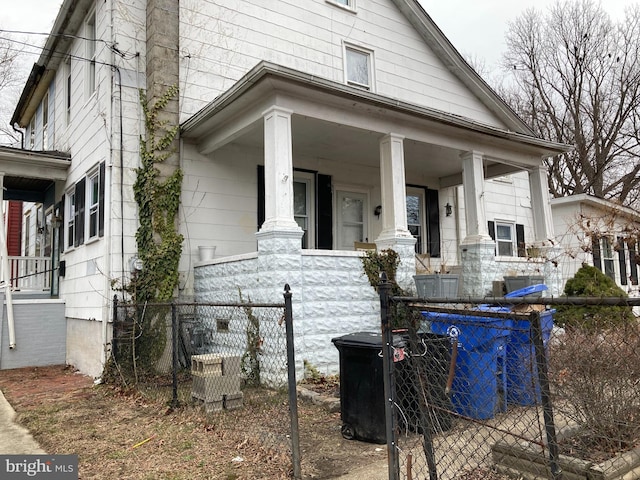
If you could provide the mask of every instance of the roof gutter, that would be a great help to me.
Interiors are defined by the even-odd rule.
[[[194,132],[211,118],[230,105],[257,84],[270,77],[296,83],[303,84],[307,87],[325,91],[331,94],[344,97],[354,98],[359,101],[375,104],[384,108],[408,114],[421,116],[432,121],[495,137],[513,141],[544,149],[549,157],[574,149],[572,146],[542,139],[535,136],[502,129],[474,121],[462,116],[454,115],[438,110],[409,103],[345,85],[279,65],[263,61],[253,68],[229,89],[182,124],[182,134],[188,137],[190,132]]]

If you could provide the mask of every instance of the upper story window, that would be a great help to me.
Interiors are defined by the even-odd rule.
[[[347,7],[350,9],[355,9],[355,1],[357,0],[327,0],[327,2],[332,3],[333,3]]]
[[[42,149],[45,150],[49,149],[49,133],[48,129],[49,125],[49,96],[48,91],[44,96],[42,102]]]
[[[71,100],[72,96],[71,87],[71,62],[70,58],[67,58],[65,64],[64,70],[65,82],[65,113],[66,125],[70,125],[71,113]]]
[[[36,116],[34,115],[31,119],[29,126],[29,145],[31,150],[35,149],[35,145],[36,123]]]
[[[368,90],[373,90],[373,55],[371,51],[351,45],[345,45],[345,50],[344,54],[345,62],[345,78],[347,84]]]
[[[92,95],[96,88],[96,22],[95,11],[88,15],[85,27],[86,49],[86,57],[88,61],[87,76],[87,90],[88,96]]]

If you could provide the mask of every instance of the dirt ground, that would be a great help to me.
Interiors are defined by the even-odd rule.
[[[17,413],[18,422],[27,427],[45,451],[54,454],[79,454],[79,479],[111,480],[115,479],[220,479],[225,480],[290,478],[291,468],[288,433],[288,410],[285,393],[276,393],[266,402],[262,396],[258,409],[250,392],[245,392],[245,408],[206,416],[197,405],[171,409],[165,403],[102,385],[94,385],[92,379],[63,366],[0,371],[0,388]],[[386,469],[386,446],[342,439],[340,413],[330,413],[325,407],[302,401],[298,402],[303,479],[336,479],[350,473]]]

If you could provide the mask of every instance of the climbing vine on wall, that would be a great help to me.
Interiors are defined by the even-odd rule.
[[[136,172],[136,178],[133,188],[139,214],[139,226],[136,236],[139,257],[143,262],[143,269],[137,276],[135,283],[135,296],[138,303],[153,300],[163,301],[172,297],[178,282],[178,265],[182,250],[183,236],[178,233],[176,219],[179,206],[183,174],[182,169],[176,168],[170,175],[162,176],[159,166],[175,153],[171,147],[178,134],[179,125],[169,126],[167,121],[162,119],[162,115],[168,104],[178,93],[178,85],[172,85],[153,105],[149,104],[144,91],[140,91],[140,100],[145,118],[146,137],[140,140],[141,165]]]

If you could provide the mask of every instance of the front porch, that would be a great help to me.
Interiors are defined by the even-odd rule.
[[[427,254],[436,263],[460,267],[463,278],[462,296],[480,297],[493,294],[493,282],[514,271],[531,270],[544,275],[554,294],[555,274],[549,254],[543,260],[517,259],[515,229],[522,227],[527,244],[546,249],[553,234],[543,157],[555,154],[565,147],[536,138],[513,118],[496,116],[497,127],[392,99],[311,76],[263,61],[228,91],[182,126],[184,182],[182,230],[190,242],[190,265],[194,265],[193,292],[197,301],[214,301],[218,298],[236,298],[239,292],[254,301],[276,301],[285,282],[292,285],[297,341],[302,357],[329,371],[337,366],[337,351],[329,346],[331,338],[343,333],[378,329],[379,308],[376,294],[365,278],[355,245],[360,242],[374,244],[378,250],[394,249],[401,257],[398,280],[403,289],[414,292],[415,253]],[[518,211],[520,203],[512,202],[512,251],[497,261],[496,243],[489,229],[486,202],[486,180],[526,171],[525,187],[531,202],[525,216]],[[195,262],[197,245],[216,245],[216,260]],[[526,217],[526,225],[516,225],[516,221]]]

